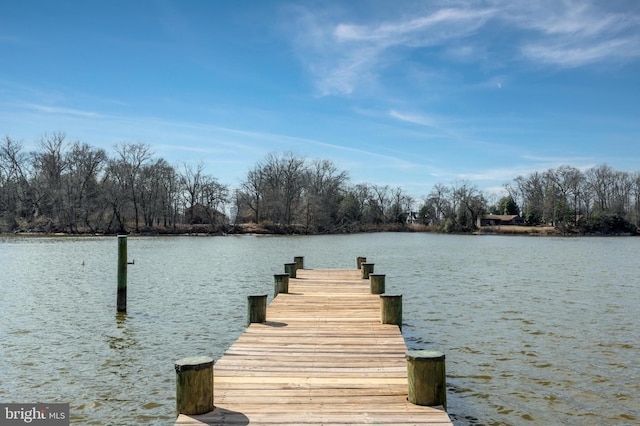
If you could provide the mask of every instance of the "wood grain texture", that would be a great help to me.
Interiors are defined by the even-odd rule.
[[[261,424],[279,425],[366,424],[421,425],[452,425],[443,407],[416,406],[408,402],[407,367],[405,356],[406,346],[398,326],[380,323],[380,295],[370,294],[370,280],[361,278],[360,270],[298,270],[296,277],[289,280],[289,294],[280,293],[267,308],[267,322],[253,323],[214,366],[214,410],[206,414],[194,416],[179,415],[176,425]]]

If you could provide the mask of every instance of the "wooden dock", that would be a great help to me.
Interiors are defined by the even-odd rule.
[[[443,407],[428,407],[411,404],[407,400],[407,371],[404,340],[397,326],[380,324],[380,296],[370,294],[369,280],[362,279],[360,270],[297,270],[297,279],[289,279],[289,294],[281,293],[268,305],[266,323],[253,323],[214,365],[214,411],[200,415],[179,415],[175,425],[264,424],[284,425],[359,424],[430,425],[452,425]]]

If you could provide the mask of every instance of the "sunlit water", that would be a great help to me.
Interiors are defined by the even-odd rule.
[[[247,294],[273,294],[273,276],[297,255],[305,255],[305,267],[353,268],[360,254],[375,264],[375,272],[386,274],[387,294],[404,294],[404,335],[410,349],[438,349],[446,354],[449,413],[456,424],[528,425],[569,424],[638,424],[640,420],[640,340],[637,329],[640,316],[640,266],[637,261],[640,238],[553,238],[384,233],[340,236],[286,237],[128,237],[129,271],[128,314],[116,315],[116,271],[117,243],[115,237],[68,238],[0,237],[0,313],[0,402],[70,402],[73,423],[102,425],[171,424],[175,418],[175,361],[186,356],[205,355],[218,359],[245,329]]]

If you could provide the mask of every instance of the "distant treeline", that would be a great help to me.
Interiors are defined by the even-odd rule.
[[[155,156],[149,144],[123,143],[115,146],[112,153],[80,142],[66,142],[64,133],[54,133],[39,140],[35,152],[25,152],[21,142],[5,136],[0,145],[0,232],[17,232],[113,233],[122,232],[176,233],[193,232],[216,233],[252,229],[247,223],[274,232],[301,233],[326,233],[353,232],[377,229],[405,229],[408,223],[424,225],[429,229],[448,232],[469,232],[475,230],[480,216],[489,213],[522,215],[528,225],[553,225],[565,230],[593,233],[634,233],[640,221],[640,174],[616,171],[605,164],[583,171],[568,165],[519,177],[505,185],[506,196],[494,203],[489,202],[490,197],[467,181],[449,185],[437,184],[423,200],[415,200],[401,188],[365,183],[352,184],[347,173],[328,160],[312,160],[289,153],[271,154],[248,171],[239,187],[231,188],[205,172],[203,163],[173,165]]]

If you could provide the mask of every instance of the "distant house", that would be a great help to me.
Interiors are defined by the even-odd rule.
[[[414,212],[412,211],[408,213],[406,219],[406,223],[410,224],[414,224],[418,222],[419,221],[418,216],[418,212]]]
[[[489,226],[515,225],[525,225],[525,220],[521,216],[517,215],[501,215],[490,214],[478,217],[478,227]]]
[[[185,219],[187,223],[192,224],[215,224],[224,223],[226,220],[226,216],[222,213],[217,210],[208,208],[200,203],[198,203],[193,206],[184,210]]]

